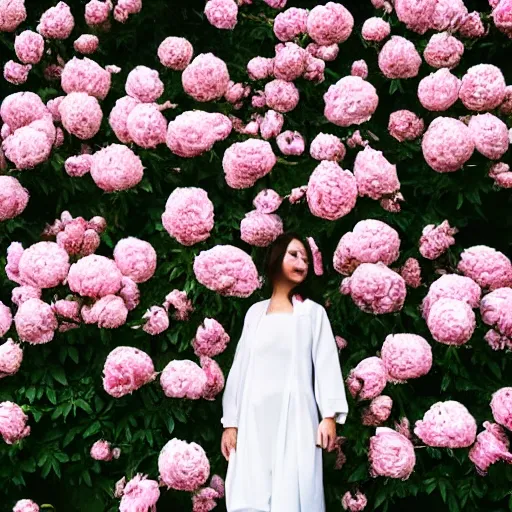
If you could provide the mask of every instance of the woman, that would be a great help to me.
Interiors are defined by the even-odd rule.
[[[310,247],[296,233],[284,233],[268,249],[265,267],[266,278],[272,286],[272,297],[253,304],[246,313],[242,332],[224,390],[222,423],[224,428],[221,444],[222,453],[229,462],[226,478],[226,504],[228,512],[325,512],[322,464],[322,448],[331,451],[335,448],[336,423],[345,423],[348,408],[338,354],[332,330],[324,307],[307,298],[307,287],[311,272],[312,256]]]

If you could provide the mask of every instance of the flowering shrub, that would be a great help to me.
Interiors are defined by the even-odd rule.
[[[422,500],[428,509],[471,512],[510,509],[512,402],[512,214],[509,131],[512,127],[512,82],[508,69],[512,31],[512,0],[365,0],[350,2],[215,0],[204,1],[124,0],[0,0],[3,66],[0,140],[0,508],[24,512],[53,508],[70,512],[224,509],[225,462],[220,452],[222,393],[249,304],[271,295],[261,264],[265,248],[283,231],[298,230],[312,247],[313,299],[326,307],[338,346],[350,409],[346,424],[338,428],[336,453],[324,453],[327,510],[397,510]]]

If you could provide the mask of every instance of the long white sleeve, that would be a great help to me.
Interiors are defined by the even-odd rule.
[[[348,412],[348,405],[346,397],[346,393],[339,360],[338,351],[331,325],[324,307],[320,306],[320,310],[316,316],[316,325],[314,326],[313,339],[314,386],[315,396],[322,418],[330,417],[334,417],[336,422],[341,424],[345,423]]]
[[[239,406],[238,401],[238,391],[240,386],[242,359],[243,361],[242,353],[244,349],[245,341],[247,336],[248,312],[245,317],[241,336],[236,347],[234,359],[226,380],[222,401],[223,415],[221,422],[225,428],[232,427],[238,427]]]

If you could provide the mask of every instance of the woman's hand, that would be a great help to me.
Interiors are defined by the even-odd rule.
[[[237,427],[229,427],[224,429],[222,436],[221,443],[221,451],[226,460],[229,460],[229,457],[231,449],[236,449],[237,441]]]
[[[336,423],[334,418],[324,418],[320,423],[318,427],[317,434],[317,446],[326,449],[330,452],[334,450],[336,445]]]

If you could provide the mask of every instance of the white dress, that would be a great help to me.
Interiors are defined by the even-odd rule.
[[[348,409],[335,341],[326,316],[322,323],[322,313],[314,302],[300,303],[294,301],[294,313],[266,313],[269,299],[256,304],[246,316],[244,328],[226,384],[223,399],[223,426],[238,426],[237,447],[230,454],[226,479],[226,506],[228,512],[325,512],[325,506],[323,490],[322,451],[316,444],[316,433],[319,421],[317,405],[318,401],[323,416],[335,416],[337,423],[344,423]]]

